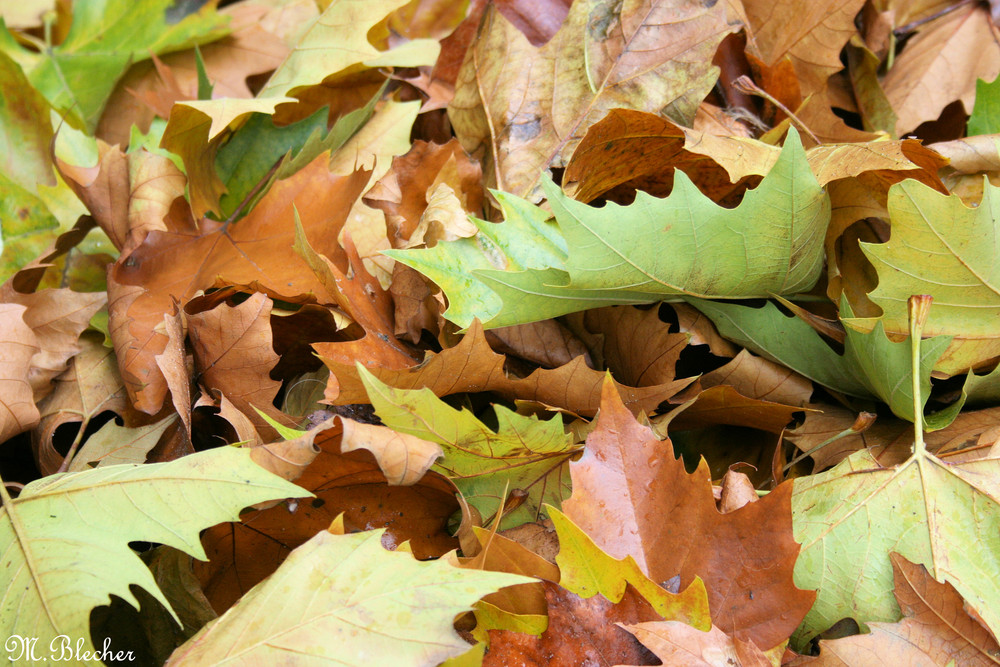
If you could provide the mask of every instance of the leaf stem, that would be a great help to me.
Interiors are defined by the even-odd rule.
[[[911,344],[911,374],[913,398],[914,420],[914,456],[922,459],[926,451],[926,447],[923,436],[923,403],[921,395],[920,378],[920,351],[922,330],[927,319],[932,300],[931,295],[912,295],[908,300],[909,329]]]

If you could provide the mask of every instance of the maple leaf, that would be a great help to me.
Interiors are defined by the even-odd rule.
[[[674,459],[670,441],[661,441],[627,411],[609,384],[605,384],[596,427],[588,437],[584,457],[570,465],[574,494],[563,503],[563,511],[605,551],[615,557],[632,556],[645,573],[656,581],[666,581],[679,574],[681,586],[687,586],[698,575],[706,584],[713,623],[734,636],[770,648],[782,642],[811,607],[815,593],[799,589],[791,580],[800,546],[791,536],[790,483],[779,486],[760,501],[723,515],[716,508],[706,462],[702,460],[694,475],[686,473],[683,462]]]

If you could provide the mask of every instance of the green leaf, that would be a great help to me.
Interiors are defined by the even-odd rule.
[[[37,257],[51,242],[58,235],[59,223],[42,200],[38,196],[7,177],[6,172],[0,172],[0,252],[0,282],[5,280]]]
[[[200,531],[222,521],[237,521],[239,510],[249,505],[279,498],[309,496],[304,490],[264,470],[250,460],[249,450],[223,447],[186,456],[168,463],[108,466],[82,472],[52,475],[28,484],[16,499],[0,508],[0,546],[8,579],[0,603],[0,633],[37,638],[39,647],[47,647],[59,634],[85,641],[85,650],[93,650],[90,638],[90,612],[94,607],[108,604],[113,594],[139,608],[129,585],[139,585],[170,610],[170,606],[143,563],[127,544],[135,540],[167,544],[201,559],[207,559],[199,538]]]
[[[520,415],[500,405],[494,405],[498,426],[496,432],[481,422],[469,410],[452,408],[429,389],[409,390],[395,388],[382,383],[358,362],[357,369],[379,418],[390,429],[440,444],[444,451],[444,458],[435,463],[432,469],[449,477],[487,522],[501,507],[506,495],[518,488],[528,494],[517,508],[504,514],[500,527],[505,529],[538,519],[544,502],[558,508],[570,492],[569,458],[579,451],[557,415],[546,421]]]
[[[846,316],[844,355],[839,355],[806,323],[797,317],[783,315],[773,302],[767,302],[763,308],[752,308],[738,305],[689,298],[690,303],[710,318],[723,336],[760,355],[794,370],[822,385],[839,392],[862,398],[876,398],[886,403],[898,417],[914,421],[909,338],[895,343],[887,337],[880,322],[869,332],[856,331],[850,324],[852,313],[845,298],[841,304],[842,317]],[[924,405],[930,393],[930,375],[934,364],[951,342],[951,336],[939,336],[924,340],[921,347],[920,382]],[[962,406],[960,401],[946,409],[924,418],[929,431],[943,428],[954,420]]]
[[[165,20],[165,11],[173,4],[172,0],[150,0],[143,2],[128,0],[83,0],[72,4],[73,13],[71,26],[65,40],[57,46],[36,52],[22,47],[4,25],[0,24],[0,50],[19,64],[35,88],[42,93],[52,106],[83,121],[89,131],[93,132],[106,102],[118,80],[130,64],[149,58],[151,53],[161,54],[216,40],[226,34],[227,17],[217,14],[212,2],[198,12],[171,24]]]
[[[474,238],[439,244],[431,249],[397,250],[384,253],[426,274],[446,292],[450,306],[445,316],[465,328],[478,316],[490,328],[542,320],[568,313],[606,305],[655,302],[679,294],[717,298],[745,298],[794,293],[812,288],[819,276],[823,261],[823,237],[830,218],[830,201],[810,170],[797,133],[792,129],[776,163],[757,188],[747,193],[737,209],[722,208],[703,195],[683,172],[676,172],[672,194],[661,200],[639,191],[635,203],[625,206],[609,203],[600,209],[572,200],[550,181],[542,182],[562,238],[544,220],[541,210],[511,196],[502,201],[507,221],[502,224],[477,223],[481,231]]]
[[[1000,189],[985,181],[982,202],[975,208],[966,207],[958,195],[943,195],[913,179],[891,186],[888,197],[892,237],[885,244],[861,243],[861,248],[873,264],[878,275],[878,287],[868,295],[884,311],[880,321],[889,335],[905,335],[908,330],[907,299],[914,294],[930,294],[935,302],[924,330],[926,334],[954,336],[953,343],[935,365],[935,370],[951,375],[965,372],[1000,357],[1000,334],[997,327],[1000,311]]]
[[[859,451],[825,473],[796,479],[792,498],[793,530],[802,547],[795,569],[795,585],[818,590],[817,601],[792,640],[800,647],[841,618],[850,617],[861,623],[899,620],[900,612],[894,594],[890,552],[896,551],[912,562],[925,565],[936,580],[950,583],[979,614],[995,636],[1000,628],[1000,528],[1000,504],[995,480],[1000,473],[1000,459],[991,458],[959,465],[950,465],[927,453],[917,454],[895,469],[882,468],[868,450]]]
[[[967,125],[967,136],[994,134],[1000,133],[1000,75],[994,81],[990,82],[980,79],[976,83],[975,103]]]
[[[53,167],[49,152],[53,136],[49,113],[49,105],[42,95],[32,87],[18,65],[6,55],[0,51],[0,172],[28,191],[34,192],[38,183],[54,185]]]
[[[323,531],[293,551],[272,576],[249,591],[236,605],[175,651],[167,665],[271,664],[412,665],[433,665],[469,650],[469,645],[452,629],[456,614],[470,610],[476,600],[503,587],[536,581],[516,574],[456,568],[441,560],[420,562],[404,551],[387,551],[381,544],[383,529],[345,535]]]

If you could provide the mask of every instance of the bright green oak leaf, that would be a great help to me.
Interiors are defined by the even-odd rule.
[[[1000,133],[1000,75],[990,83],[980,79],[976,81],[976,90],[974,107],[967,124],[967,136],[995,134]]]
[[[344,79],[363,71],[385,67],[415,67],[435,64],[440,50],[440,44],[434,39],[419,39],[408,41],[388,51],[381,51],[369,41],[370,33],[389,14],[406,4],[409,0],[340,0],[331,4],[302,37],[286,59],[273,74],[259,94],[260,98],[293,94],[299,88],[324,82],[331,84],[338,79]]]
[[[249,591],[232,608],[175,651],[167,666],[261,664],[333,664],[369,667],[376,665],[433,665],[469,650],[469,646],[453,629],[454,618],[484,596],[506,586],[532,582],[536,580],[515,574],[456,568],[442,560],[419,562],[409,553],[387,550],[381,545],[382,530],[341,535],[323,531],[292,552],[273,575]]]
[[[912,378],[909,339],[895,343],[887,338],[880,322],[869,332],[856,331],[848,322],[845,331],[844,355],[838,355],[807,323],[795,316],[784,316],[771,301],[760,308],[690,298],[690,303],[711,319],[722,335],[756,353],[791,369],[830,389],[861,398],[876,398],[886,403],[899,418],[913,422]],[[948,335],[923,340],[921,348],[920,373],[921,394],[925,405],[931,389],[930,374],[936,361],[952,341]],[[943,428],[954,420],[963,405],[961,401],[924,418],[928,431]],[[840,311],[850,319],[852,312],[844,299]]]
[[[227,33],[227,18],[216,13],[213,2],[179,21],[167,22],[164,12],[175,3],[170,0],[83,0],[72,3],[72,23],[64,41],[53,48],[39,42],[37,51],[22,47],[0,21],[0,50],[19,64],[35,88],[57,109],[83,121],[88,131],[93,132],[108,98],[129,64],[149,58],[151,53],[162,54],[219,39]]]
[[[452,480],[470,504],[478,510],[486,523],[495,515],[506,497],[517,488],[527,493],[520,505],[504,514],[500,527],[504,529],[538,520],[544,502],[558,508],[571,491],[568,462],[579,450],[564,429],[561,417],[557,415],[547,421],[540,420],[535,416],[521,416],[499,404],[494,406],[498,424],[496,432],[465,409],[455,409],[436,396],[430,389],[408,390],[395,388],[382,383],[358,362],[356,367],[377,415],[388,428],[442,445],[444,456],[431,468]]]
[[[946,335],[954,337],[950,347],[936,363],[935,369],[950,375],[964,373],[1000,356],[1000,188],[985,182],[982,202],[975,208],[967,207],[957,195],[944,195],[914,180],[906,180],[891,186],[888,197],[891,231],[889,242],[879,244],[860,243],[878,274],[878,287],[868,296],[884,310],[879,320],[891,336],[908,332],[907,301],[910,295],[927,294],[935,299],[924,330],[927,335]]]
[[[616,304],[647,303],[682,294],[712,298],[748,298],[800,292],[811,288],[819,277],[823,262],[823,239],[830,216],[830,199],[813,176],[797,133],[792,129],[776,163],[757,188],[747,192],[738,208],[726,209],[709,200],[681,170],[676,173],[672,193],[662,200],[641,192],[628,207],[610,203],[598,209],[570,199],[548,179],[542,183],[559,228],[545,222],[542,210],[512,196],[499,197],[507,221],[498,225],[474,221],[481,230],[476,236],[423,249],[387,251],[388,255],[425,274],[444,290],[450,302],[446,317],[465,328],[478,316],[487,328],[537,321],[585,309]]]
[[[108,466],[82,472],[52,475],[28,484],[16,499],[0,508],[0,553],[5,564],[6,584],[0,599],[0,634],[37,638],[37,648],[45,651],[58,635],[67,635],[73,643],[83,639],[86,650],[93,650],[90,637],[90,615],[92,608],[109,604],[112,594],[140,607],[129,586],[140,585],[169,610],[170,605],[156,585],[147,567],[127,545],[134,540],[170,545],[200,559],[207,559],[198,535],[200,531],[221,522],[238,520],[239,511],[247,506],[270,500],[311,495],[251,462],[249,450],[223,447],[186,456],[168,463]]]
[[[796,479],[792,499],[794,537],[803,545],[795,566],[795,585],[801,588],[817,589],[817,600],[792,639],[800,649],[808,640],[844,617],[855,618],[859,623],[897,621],[901,614],[893,592],[893,577],[889,554],[895,551],[914,563],[924,564],[936,580],[950,583],[979,614],[995,636],[1000,630],[1000,488],[1000,459],[994,458],[951,466],[928,453],[918,454],[896,468],[882,468],[868,451],[863,449],[824,473]]]
[[[579,527],[557,509],[549,507],[546,511],[554,524],[558,536],[559,550],[556,561],[561,573],[560,586],[583,598],[589,598],[599,593],[613,603],[619,602],[625,594],[627,585],[633,586],[665,620],[677,620],[703,631],[708,631],[712,626],[707,592],[703,581],[697,576],[684,591],[676,594],[671,593],[644,574],[632,556],[616,559],[605,552]]]

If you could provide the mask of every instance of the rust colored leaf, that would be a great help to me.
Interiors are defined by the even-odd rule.
[[[546,368],[554,368],[571,362],[575,357],[588,354],[586,346],[564,326],[556,320],[544,320],[538,322],[499,328],[486,332],[487,339],[496,351],[521,358]],[[671,372],[670,379],[674,376]]]
[[[687,474],[681,461],[674,459],[670,441],[659,441],[649,429],[639,424],[626,409],[610,385],[605,385],[596,429],[588,437],[584,457],[571,465],[574,493],[563,505],[563,511],[603,549],[618,559],[630,554],[654,581],[666,581],[679,574],[682,589],[698,575],[706,582],[713,623],[737,638],[771,648],[788,637],[809,610],[816,594],[796,588],[791,575],[800,548],[791,535],[791,483],[779,486],[760,501],[724,515],[716,509],[707,465],[703,460],[694,474]]]
[[[319,253],[338,260],[344,252],[335,240],[347,214],[368,179],[364,171],[345,177],[331,174],[326,167],[328,155],[324,154],[291,178],[277,182],[247,216],[232,226],[205,218],[200,221],[198,231],[181,231],[191,219],[179,205],[172,207],[166,226],[173,231],[151,231],[133,252],[120,258],[109,273],[109,304],[112,333],[122,374],[136,408],[149,413],[158,411],[166,394],[166,384],[155,367],[154,357],[163,351],[167,338],[155,329],[174,298],[184,305],[197,291],[231,284],[293,302],[306,302],[313,299],[333,301],[305,262],[293,250],[296,210],[306,233]]]
[[[796,406],[804,406],[813,392],[812,382],[793,371],[761,357],[755,356],[743,349],[734,359],[722,367],[708,373],[701,377],[701,385],[706,388],[722,385],[729,385],[745,397]]]
[[[163,352],[155,357],[157,366],[162,374],[170,391],[172,403],[184,426],[187,440],[191,440],[191,370],[188,366],[185,344],[187,330],[185,314],[175,306],[172,313],[166,313],[163,320],[164,330],[168,340]]]
[[[476,320],[457,346],[432,354],[420,365],[406,370],[372,367],[368,369],[381,381],[396,388],[411,389],[429,388],[438,396],[467,392],[494,391],[509,399],[526,399],[569,410],[577,414],[589,416],[595,414],[600,403],[601,388],[605,374],[587,367],[583,357],[576,357],[570,363],[555,369],[537,369],[525,378],[513,377],[504,370],[505,357],[494,352],[487,342],[481,325]],[[313,346],[331,372],[324,400],[335,405],[341,405],[368,402],[367,393],[354,366],[327,358],[328,343],[318,343]],[[689,378],[650,386],[633,387],[614,383],[630,410],[651,412],[658,405],[691,383]]]
[[[635,665],[657,665],[656,659],[627,632],[615,624],[622,623],[628,624],[659,619],[658,615],[630,585],[620,603],[613,604],[599,594],[585,600],[550,582],[542,582],[548,606],[548,629],[539,637],[507,630],[489,630],[490,646],[483,660],[484,667],[519,665],[527,667],[550,665],[624,664]]]
[[[440,475],[429,473],[413,486],[390,486],[369,451],[357,451],[345,454],[340,449],[341,428],[336,426],[319,432],[312,443],[302,440],[295,449],[304,450],[301,456],[279,448],[278,452],[284,458],[304,463],[314,446],[320,451],[295,482],[317,496],[244,515],[242,523],[216,525],[203,535],[203,544],[210,560],[206,563],[195,562],[195,570],[213,607],[221,614],[250,588],[274,571],[292,549],[328,527],[342,511],[347,531],[387,528],[383,544],[392,549],[408,539],[417,559],[437,557],[458,546],[446,529],[449,517],[458,509],[453,485]]]

